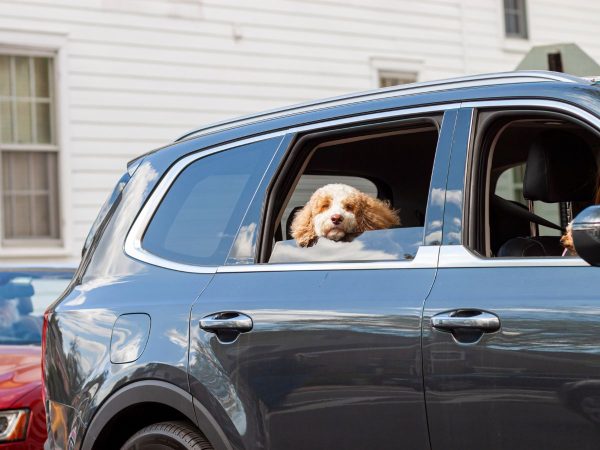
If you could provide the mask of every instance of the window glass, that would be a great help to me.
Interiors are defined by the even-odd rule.
[[[528,207],[528,202],[523,196],[523,183],[525,171],[525,165],[523,164],[503,172],[498,181],[496,188],[496,195],[508,200],[519,203],[525,207]],[[561,224],[560,213],[560,205],[557,203],[547,203],[539,201],[533,202],[535,214],[555,224]],[[541,236],[556,236],[562,233],[558,230],[539,225],[539,232]]]
[[[526,9],[525,0],[504,0],[505,31],[507,37],[513,37],[525,39],[528,37],[526,21]]]
[[[58,152],[54,137],[53,123],[52,70],[52,58],[43,57],[0,55],[0,173],[2,180],[0,184],[0,232],[2,243],[7,246],[58,245],[60,241],[58,174],[57,166]]]
[[[482,149],[483,154],[476,156],[487,167],[479,173],[486,173],[490,178],[485,183],[473,184],[475,197],[483,196],[485,191],[478,186],[489,186],[489,196],[485,198],[487,207],[471,218],[487,225],[482,230],[470,233],[470,246],[476,251],[488,257],[560,257],[565,255],[564,243],[561,239],[568,223],[582,210],[593,203],[598,179],[598,138],[586,128],[567,119],[551,116],[547,118],[539,114],[519,116],[516,112],[514,117],[500,116],[480,142],[491,143]],[[498,113],[488,112],[486,116],[488,123],[492,123],[489,118]]]
[[[332,142],[318,142],[310,153],[303,156],[308,160],[301,176],[289,195],[286,204],[281,207],[273,242],[269,263],[346,261],[411,260],[423,242],[424,222],[438,134],[437,128],[431,121],[419,124],[360,136],[341,137]]]
[[[59,239],[59,219],[57,201],[58,194],[56,153],[48,152],[6,151],[1,154],[2,175],[3,231],[4,240],[18,239],[22,240],[41,239],[46,238]]]
[[[176,179],[157,209],[144,235],[142,245],[144,249],[152,253],[175,262],[198,265],[218,265],[224,262],[248,205],[279,141],[279,138],[255,143],[207,156],[192,163],[182,171]]]

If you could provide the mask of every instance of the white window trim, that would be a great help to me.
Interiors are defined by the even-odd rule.
[[[396,74],[400,76],[414,77],[416,83],[421,80],[424,64],[423,60],[418,59],[381,56],[375,56],[370,58],[371,80],[372,87],[379,88],[379,82],[381,74]]]
[[[60,239],[57,245],[52,245],[51,240],[32,240],[30,245],[18,246],[0,244],[0,259],[39,258],[67,257],[72,255],[72,242],[73,238],[72,221],[70,150],[69,141],[69,120],[67,95],[68,89],[68,34],[60,32],[31,30],[27,31],[16,29],[5,28],[0,31],[0,52],[4,54],[49,57],[53,58],[53,69],[54,83],[52,87],[54,91],[53,130],[55,134],[55,144],[41,146],[31,145],[27,150],[57,150],[58,176],[58,199],[59,207],[58,218],[60,233]],[[3,149],[9,150],[11,145],[3,145]]]

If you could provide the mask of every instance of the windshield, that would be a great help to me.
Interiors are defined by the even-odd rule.
[[[43,320],[43,315],[46,309],[65,289],[73,276],[73,271],[66,270],[62,271],[0,271],[0,345],[40,345]]]

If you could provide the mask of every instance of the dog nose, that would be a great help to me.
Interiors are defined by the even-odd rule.
[[[339,214],[335,214],[331,216],[331,221],[336,225],[340,224],[343,220],[343,216]]]

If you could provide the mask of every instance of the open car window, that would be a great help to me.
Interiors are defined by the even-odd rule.
[[[433,118],[421,118],[399,123],[397,127],[387,127],[379,131],[376,126],[361,133],[351,131],[346,135],[307,137],[292,152],[293,157],[271,197],[271,214],[268,263],[407,260],[412,260],[423,241],[424,224],[431,178],[438,137],[438,122]],[[312,235],[306,239],[299,229],[303,229]]]
[[[600,140],[596,132],[588,126],[569,117],[548,112],[512,112],[483,112],[478,119],[479,124],[475,141],[475,149],[470,220],[472,225],[468,237],[468,246],[483,256],[517,258],[536,257],[561,257],[567,255],[561,240],[570,221],[581,211],[592,204],[597,190],[598,166],[600,159]]]

